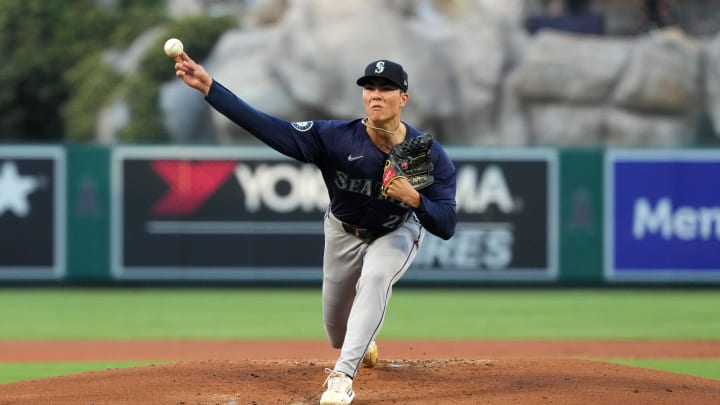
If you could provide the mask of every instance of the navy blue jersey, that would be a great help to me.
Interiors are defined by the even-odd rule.
[[[314,164],[320,169],[329,194],[331,212],[341,221],[368,229],[388,230],[396,228],[414,212],[423,226],[430,232],[444,239],[449,239],[454,233],[457,220],[456,213],[456,177],[455,168],[444,149],[435,141],[431,147],[434,183],[420,190],[421,206],[415,209],[381,194],[382,176],[387,155],[373,144],[360,119],[347,121],[333,120],[321,120],[301,122],[290,122],[259,111],[240,99],[217,81],[214,80],[206,99],[215,109],[277,151],[299,161]],[[406,140],[422,135],[420,131],[406,124],[407,131]]]

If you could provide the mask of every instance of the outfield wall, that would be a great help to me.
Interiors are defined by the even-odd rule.
[[[215,146],[17,146],[0,146],[0,283],[116,284],[131,283],[276,283],[285,285],[321,281],[322,218],[328,202],[322,178],[316,168],[290,160],[265,147]],[[720,157],[720,150],[635,150],[448,147],[458,173],[458,225],[456,234],[449,242],[430,236],[403,282],[409,284],[481,285],[485,284],[606,285],[649,283],[672,284],[720,284]]]

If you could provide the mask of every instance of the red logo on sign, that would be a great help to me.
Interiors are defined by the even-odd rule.
[[[233,172],[236,162],[230,161],[217,161],[195,162],[180,160],[182,161],[155,161],[151,163],[152,168],[169,186],[168,192],[153,206],[152,211],[154,215],[162,216],[175,215],[190,215],[208,199],[226,180]]]

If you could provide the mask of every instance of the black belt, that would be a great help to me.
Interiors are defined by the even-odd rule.
[[[359,239],[369,243],[382,236],[392,231],[390,230],[373,230],[356,226],[342,222],[342,226],[344,230],[348,233],[353,235]]]

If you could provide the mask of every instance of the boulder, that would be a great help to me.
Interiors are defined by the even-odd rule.
[[[542,101],[586,103],[602,103],[610,96],[631,54],[633,44],[626,40],[582,35],[542,30],[528,46],[524,57],[517,68],[518,76],[517,93],[522,99],[530,101]]]
[[[612,95],[612,104],[625,108],[653,112],[663,112],[671,114],[685,114],[692,110],[696,110],[700,99],[700,85],[701,47],[699,43],[673,28],[659,31],[638,40],[627,68]]]

